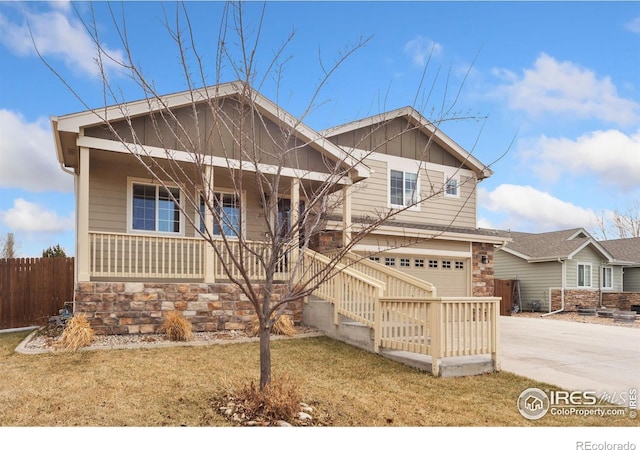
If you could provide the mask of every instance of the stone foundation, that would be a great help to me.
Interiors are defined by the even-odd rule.
[[[475,297],[489,297],[494,296],[494,248],[493,244],[483,243],[472,243],[472,291],[471,295]],[[482,262],[484,256],[486,263]]]
[[[192,325],[194,331],[201,332],[205,331],[244,330],[255,316],[253,305],[235,284],[142,283],[104,282],[85,282],[78,285],[76,292],[74,312],[85,314],[96,334],[146,334],[157,333],[168,311],[181,311],[183,315]],[[297,301],[290,304],[285,312],[298,324],[302,318],[302,301]],[[273,294],[276,300],[279,294]]]
[[[570,312],[575,312],[579,308],[598,308],[600,305],[600,291],[596,290],[580,289],[566,289],[565,292],[564,310]],[[551,290],[551,311],[559,310],[562,306],[561,289]]]
[[[342,230],[324,230],[312,236],[309,243],[309,248],[317,252],[322,253],[338,249],[343,247],[343,235]]]
[[[628,311],[631,310],[631,305],[640,305],[640,292],[603,292],[602,297],[602,305],[606,307],[615,308]]]

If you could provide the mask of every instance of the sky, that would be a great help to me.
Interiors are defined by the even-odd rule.
[[[593,231],[597,218],[628,207],[640,194],[640,2],[300,2],[268,1],[258,33],[263,3],[251,2],[245,5],[248,39],[258,39],[255,88],[316,130],[405,106],[414,106],[429,120],[442,120],[441,129],[495,172],[479,185],[478,226],[538,233],[581,226]],[[133,56],[161,94],[181,91],[187,88],[177,49],[164,24],[176,25],[175,3],[127,2],[112,4],[112,16],[106,3],[0,2],[0,237],[13,232],[21,257],[40,256],[43,249],[59,243],[69,255],[74,255],[74,180],[57,162],[50,118],[105,105],[96,58],[96,47],[87,31],[93,10],[100,43],[113,60],[106,60],[105,72],[120,94],[118,100],[138,100],[144,95],[113,61],[123,60],[126,50],[113,24],[126,18],[127,34]],[[186,3],[196,47],[203,57],[207,84],[238,79],[229,64],[215,71],[215,58],[224,3],[199,1]],[[313,94],[325,71],[356,46],[355,50],[337,68],[315,98]],[[271,60],[285,42],[276,72],[268,70]],[[311,99],[315,108],[306,111]]]

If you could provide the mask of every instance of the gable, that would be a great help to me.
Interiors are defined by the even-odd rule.
[[[424,129],[410,122],[407,117],[398,117],[379,124],[371,125],[329,137],[330,141],[341,146],[396,156],[459,168],[473,169],[469,166],[465,165],[463,161],[457,158],[427,134]]]
[[[116,134],[105,125],[98,125],[86,128],[83,132],[85,136],[117,141],[119,136],[126,142],[165,149],[254,162],[261,164],[279,165],[281,161],[283,166],[329,174],[335,163],[322,154],[282,125],[256,111],[252,112],[245,108],[234,98],[218,99],[214,104],[201,103],[194,108],[190,105],[171,109],[171,113],[154,112],[129,119],[131,123],[124,119],[111,122]]]

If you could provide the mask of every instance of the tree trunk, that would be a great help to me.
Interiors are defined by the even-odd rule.
[[[271,382],[271,364],[270,341],[270,332],[268,324],[261,324],[260,331],[260,390],[263,390],[265,386]]]

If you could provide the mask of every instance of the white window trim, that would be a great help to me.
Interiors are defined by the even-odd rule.
[[[460,198],[460,177],[458,176],[446,176],[446,173],[445,175],[443,189],[444,197],[451,198]],[[454,194],[448,192],[448,183],[453,180],[456,184],[456,193]]]
[[[241,226],[241,235],[243,239],[246,239],[246,191],[242,190],[240,197],[241,206],[240,204]],[[203,191],[199,190],[196,193],[198,209],[195,213],[196,219],[194,222],[199,230],[202,224],[199,211],[200,197]],[[213,194],[237,194],[233,189],[225,188],[215,188],[211,189]],[[238,239],[237,236],[229,235],[225,237],[231,240]],[[212,237],[221,236],[222,235],[213,234],[213,223],[212,225]],[[195,235],[199,235],[198,230]]]
[[[603,290],[612,290],[614,284],[613,279],[613,275],[614,271],[612,266],[602,266],[601,280],[600,283]],[[607,269],[610,273],[610,279],[611,285],[609,286],[604,286],[605,279],[604,274],[605,269],[606,271]]]
[[[583,288],[587,289],[592,288],[593,284],[593,275],[592,264],[590,263],[582,262],[578,262],[576,266],[576,284],[577,288]],[[584,266],[589,268],[589,285],[580,286],[579,283],[580,282],[579,278],[579,268],[580,266]]]
[[[147,178],[127,177],[127,198],[126,225],[127,233],[131,234],[135,234],[159,236],[176,236],[185,237],[185,221],[184,214],[180,211],[180,220],[179,222],[180,232],[169,232],[154,230],[155,231],[133,229],[133,185],[135,184],[157,187],[163,187],[159,182],[155,182]],[[173,183],[164,183],[169,188],[177,188],[180,192],[180,208],[184,210],[184,191],[177,185]],[[155,224],[157,229],[158,223],[158,209],[156,206],[156,213]]]
[[[395,167],[387,166],[387,204],[389,208],[394,209],[400,209],[405,208],[411,211],[420,211],[420,200],[421,196],[420,185],[420,171],[417,167],[413,170],[409,168],[405,167]],[[407,173],[416,174],[416,183],[415,194],[417,202],[416,204],[406,208],[406,205],[399,205],[391,203],[391,170],[401,172],[403,173],[403,201],[404,199],[404,174]]]

